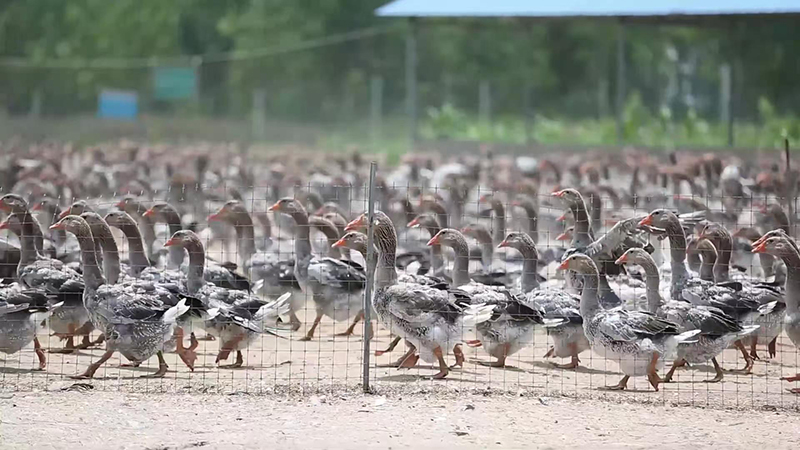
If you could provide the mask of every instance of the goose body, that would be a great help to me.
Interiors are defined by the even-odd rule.
[[[375,215],[375,232],[378,255],[375,277],[375,290],[372,300],[373,307],[382,323],[389,328],[391,332],[406,339],[413,346],[407,354],[410,358],[416,348],[424,361],[438,361],[440,370],[433,378],[445,378],[449,372],[449,367],[444,359],[444,353],[467,337],[474,336],[474,327],[491,318],[494,307],[485,305],[473,305],[469,296],[466,292],[456,289],[449,289],[444,286],[431,286],[412,283],[398,283],[395,266],[396,234],[394,226],[386,215],[378,210]],[[347,225],[348,231],[365,225],[367,215],[363,214]]]
[[[625,389],[629,377],[645,375],[656,391],[661,380],[656,371],[664,367],[664,359],[674,359],[679,343],[693,340],[700,330],[693,330],[681,333],[677,325],[648,312],[626,310],[620,307],[609,309],[602,309],[599,304],[598,293],[599,278],[596,265],[587,255],[575,254],[566,259],[560,268],[574,270],[584,277],[584,285],[581,297],[581,310],[584,332],[594,352],[604,358],[617,362],[624,376],[619,385],[608,387],[612,389]]]

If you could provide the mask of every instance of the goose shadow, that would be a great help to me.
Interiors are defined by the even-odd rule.
[[[45,373],[47,370],[36,370],[33,368],[27,369],[23,368],[11,367],[0,366],[0,374],[26,374]]]
[[[547,372],[579,373],[593,375],[619,375],[621,372],[597,369],[591,368],[581,365],[574,369],[561,369],[557,368],[551,363],[536,361],[530,363],[535,367],[542,369],[546,369]]]
[[[610,390],[603,387],[598,387],[594,389],[595,391],[611,393],[618,393],[621,395],[628,394],[643,394],[647,393],[656,394],[660,394],[662,391],[656,391],[652,389],[631,389],[627,388],[623,390]]]
[[[428,381],[442,381],[442,380],[433,380],[431,375],[395,374],[397,375],[387,375],[376,378],[380,381],[401,382]],[[457,378],[447,378],[443,379],[443,381],[456,381],[460,383],[477,383],[478,381],[467,378]]]
[[[517,366],[512,365],[508,364],[500,367],[488,365],[489,361],[480,360],[476,359],[471,359],[466,362],[474,365],[477,368],[483,368],[491,370],[503,370],[511,372],[522,373],[536,373],[533,371],[524,369]]]

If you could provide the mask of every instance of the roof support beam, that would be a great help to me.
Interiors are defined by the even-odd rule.
[[[413,148],[417,140],[418,134],[417,75],[417,19],[413,17],[408,19],[408,28],[406,36],[405,62],[406,109],[409,122],[410,143]]]
[[[624,105],[626,97],[626,83],[625,42],[626,42],[625,33],[625,24],[623,20],[619,20],[617,35],[616,58],[616,100],[615,104],[616,114],[616,123],[617,139],[619,144],[624,144]]]

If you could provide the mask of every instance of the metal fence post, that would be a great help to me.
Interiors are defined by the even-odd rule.
[[[370,135],[373,146],[376,146],[381,137],[382,131],[383,91],[383,78],[378,76],[372,76],[370,84]]]
[[[377,162],[371,162],[370,167],[369,182],[367,195],[368,199],[368,204],[367,245],[367,258],[366,262],[367,268],[366,272],[367,282],[364,291],[363,309],[364,313],[363,328],[364,343],[363,348],[363,390],[366,394],[370,392],[370,357],[371,329],[372,295],[374,272],[374,267],[370,267],[374,259],[374,239],[373,232],[375,185],[375,181],[377,166]]]

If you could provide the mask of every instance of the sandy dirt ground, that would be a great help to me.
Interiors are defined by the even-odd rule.
[[[703,365],[677,370],[674,383],[662,384],[660,392],[654,392],[644,377],[632,378],[625,393],[602,391],[600,387],[617,383],[621,376],[615,363],[588,352],[581,354],[582,365],[577,371],[556,369],[542,357],[551,344],[545,334],[537,333],[533,345],[510,357],[506,368],[489,368],[477,363],[492,360],[481,348],[464,347],[468,361],[462,369],[453,370],[446,380],[430,380],[437,369],[422,362],[415,369],[401,370],[387,366],[405,352],[403,343],[388,355],[371,358],[370,383],[375,392],[414,392],[430,389],[452,392],[477,389],[495,392],[521,393],[617,401],[621,397],[627,402],[674,405],[690,405],[718,408],[800,410],[800,397],[786,391],[794,384],[779,379],[798,372],[798,352],[785,335],[781,337],[776,358],[768,360],[765,349],[750,376],[727,374],[723,382],[714,384],[702,381],[713,377],[712,367]],[[288,340],[265,334],[245,352],[245,366],[240,369],[217,368],[215,362],[218,346],[217,341],[201,341],[195,371],[191,373],[174,354],[166,354],[170,370],[163,379],[141,379],[141,375],[155,371],[157,363],[155,356],[138,368],[120,367],[119,354],[108,361],[90,382],[94,391],[221,394],[240,393],[261,394],[291,390],[310,394],[333,388],[351,389],[358,386],[362,379],[362,348],[361,329],[352,337],[334,337],[333,333],[342,331],[347,325],[325,319],[312,342],[298,341],[304,329]],[[82,351],[76,355],[48,354],[48,368],[42,372],[30,371],[36,364],[33,350],[31,345],[18,354],[0,356],[0,392],[41,391],[58,390],[71,381],[69,377],[80,373],[103,353],[101,348]],[[744,366],[737,350],[726,350],[720,360],[723,367],[734,368]],[[385,347],[390,340],[389,332],[378,326],[377,336],[371,343],[372,349]],[[43,334],[39,337],[45,347],[59,348],[62,344],[55,338]]]
[[[533,396],[434,393],[403,395],[367,395],[344,391],[326,395],[199,395],[99,392],[0,393],[0,447],[7,449],[192,449],[280,448],[305,450],[371,448],[397,449],[486,448],[717,448],[797,448],[800,442],[797,414],[761,410],[739,411],[647,405]]]

